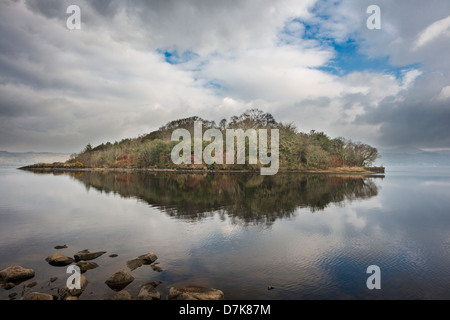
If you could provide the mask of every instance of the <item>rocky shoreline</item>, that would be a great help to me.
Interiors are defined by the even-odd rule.
[[[20,266],[10,266],[0,271],[0,284],[2,289],[9,290],[22,285],[22,290],[20,294],[16,291],[8,295],[9,300],[82,300],[82,296],[89,284],[88,277],[88,271],[99,267],[98,264],[92,261],[108,252],[104,251],[90,252],[87,248],[76,253],[73,257],[67,256],[58,251],[44,259],[50,266],[59,267],[66,266],[80,272],[78,277],[79,283],[69,275],[66,285],[62,287],[53,287],[57,292],[53,294],[42,292],[34,291],[33,287],[37,286],[37,282],[31,282],[24,284],[24,282],[31,280],[35,277],[36,273],[33,269]],[[138,296],[132,296],[129,292],[125,290],[128,285],[136,280],[130,272],[142,266],[147,265],[157,272],[163,272],[162,268],[158,266],[159,262],[156,261],[158,258],[154,252],[149,252],[126,262],[126,267],[116,272],[105,279],[105,284],[116,293],[112,298],[105,298],[101,300],[159,300],[163,299],[162,294],[156,289],[163,281],[152,281],[141,284]],[[189,286],[187,287],[170,287],[167,295],[164,299],[171,300],[224,300],[224,294],[221,290],[199,286]],[[53,277],[49,279],[48,286],[56,281],[58,277]],[[56,246],[55,249],[62,249],[67,248],[67,244],[62,246]],[[119,256],[116,254],[110,254],[111,258]],[[67,286],[70,282],[78,286]]]
[[[248,169],[235,170],[217,169],[173,169],[151,168],[89,168],[85,167],[55,166],[51,164],[37,164],[35,165],[31,165],[18,168],[18,169],[39,172],[100,172],[157,172],[180,173],[256,173],[260,173],[259,169],[252,170]],[[316,173],[335,174],[362,174],[366,175],[375,174],[385,174],[385,167],[335,167],[337,168],[323,169],[293,170],[283,169],[279,169],[277,173],[311,173],[318,174]]]

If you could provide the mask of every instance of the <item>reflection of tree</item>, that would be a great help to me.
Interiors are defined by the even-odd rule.
[[[79,172],[68,174],[85,184],[87,188],[91,187],[106,193],[112,192],[121,196],[138,198],[176,218],[195,220],[212,215],[217,211],[222,217],[226,215],[234,221],[246,224],[254,224],[271,225],[277,218],[290,217],[298,207],[307,207],[313,212],[324,209],[331,203],[338,203],[360,199],[366,199],[377,195],[377,187],[371,178],[362,176],[288,173],[280,173],[274,176],[263,176],[256,174],[232,173],[210,173],[206,174],[194,173],[190,174],[151,172]]]

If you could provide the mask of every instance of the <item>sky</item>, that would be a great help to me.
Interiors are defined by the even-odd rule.
[[[143,0],[1,0],[0,8],[0,149],[15,152],[80,152],[89,142],[93,145],[137,137],[155,130],[170,121],[196,115],[216,122],[253,108],[271,113],[277,121],[295,124],[300,132],[322,131],[331,137],[343,137],[369,144],[381,150],[450,150],[450,0],[341,0],[226,0],[147,1]],[[371,4],[380,7],[380,29],[368,29],[367,22],[374,13],[366,11]],[[80,29],[68,29],[67,20],[72,21],[72,11],[66,12],[70,4],[80,7]]]

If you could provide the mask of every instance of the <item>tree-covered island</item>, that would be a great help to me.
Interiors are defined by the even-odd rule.
[[[367,144],[352,141],[343,137],[331,138],[323,132],[311,131],[307,133],[299,132],[293,123],[284,123],[276,121],[272,115],[257,109],[250,109],[238,116],[232,116],[230,120],[222,119],[218,124],[214,121],[206,120],[196,116],[172,121],[152,132],[132,139],[124,139],[119,142],[109,142],[94,146],[88,144],[81,152],[72,155],[70,159],[64,163],[57,162],[50,164],[41,163],[23,167],[23,169],[131,169],[170,170],[247,171],[255,171],[268,166],[259,162],[255,164],[250,163],[248,154],[250,138],[245,139],[246,152],[244,164],[226,162],[220,163],[187,163],[176,164],[172,161],[171,154],[174,148],[181,141],[173,140],[172,133],[177,129],[185,129],[190,132],[190,136],[194,139],[194,123],[201,121],[204,131],[210,129],[217,129],[225,135],[227,130],[265,129],[269,132],[273,129],[277,129],[279,134],[279,171],[370,172],[384,173],[384,167],[370,167],[379,156],[377,149]],[[203,150],[215,140],[201,141]],[[191,157],[194,157],[194,141],[192,141]],[[270,155],[270,143],[268,143],[268,154]],[[226,150],[222,155],[226,159]]]

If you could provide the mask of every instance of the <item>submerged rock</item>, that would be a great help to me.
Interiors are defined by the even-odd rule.
[[[127,265],[130,269],[132,271],[143,265],[149,265],[155,262],[158,258],[155,253],[152,252],[142,255],[135,259],[127,261]]]
[[[149,282],[143,285],[145,285],[149,284],[156,288],[158,285],[162,284],[162,281],[153,281]]]
[[[3,289],[8,290],[9,290],[15,287],[17,285],[13,284],[15,283],[9,282],[7,283],[6,283],[3,285],[2,286]]]
[[[186,287],[170,287],[169,292],[168,299],[171,300],[224,300],[224,293],[220,290],[198,286],[188,286]]]
[[[126,269],[124,269],[114,274],[107,280],[105,282],[110,288],[116,291],[120,291],[123,289],[132,282],[134,281],[134,277],[130,274],[128,272]]]
[[[113,297],[113,300],[132,300],[130,293],[124,290],[120,291]]]
[[[52,295],[44,293],[34,292],[33,292],[26,294],[23,298],[23,300],[54,300],[54,298]]]
[[[10,294],[7,296],[11,299],[14,299],[18,294],[15,292]]]
[[[22,280],[26,280],[31,278],[35,276],[35,271],[32,269],[26,269],[20,266],[12,266],[7,268],[0,271],[0,278],[7,282],[13,282]]]
[[[142,260],[138,258],[136,259],[130,260],[126,263],[129,269],[132,271],[138,268],[143,265],[143,260]]]
[[[90,250],[85,249],[85,250],[80,251],[74,255],[75,261],[77,261],[77,262],[82,260],[86,261],[89,260],[93,260],[97,258],[106,253],[106,251],[92,252],[88,251]]]
[[[158,263],[153,263],[155,264],[151,264],[151,266],[153,270],[158,272],[162,272],[164,270],[159,266],[156,264]]]
[[[60,290],[59,294],[61,299],[63,300],[67,300],[67,298],[71,296],[75,297],[79,297],[84,291],[86,288],[88,284],[87,278],[83,275],[81,275],[80,278],[80,289],[75,288],[71,289],[68,288],[66,284],[63,289]]]
[[[151,252],[144,255],[138,257],[142,259],[143,259],[145,263],[150,264],[156,261],[158,258],[154,252]]]
[[[100,266],[96,263],[88,261],[80,261],[75,264],[80,268],[80,272],[83,273],[84,273],[89,270],[94,269]]]
[[[69,248],[68,247],[67,245],[66,245],[58,245],[53,248],[58,250],[61,249]]]
[[[154,271],[161,272],[164,270],[162,268],[156,265],[152,265],[152,268]]]
[[[50,256],[45,259],[50,265],[55,266],[66,266],[74,262],[74,260],[70,257],[68,257],[58,252],[56,252],[56,253]]]
[[[156,290],[154,285],[153,283],[149,283],[142,286],[138,295],[138,299],[143,300],[159,300],[161,299],[161,295],[159,291]]]

